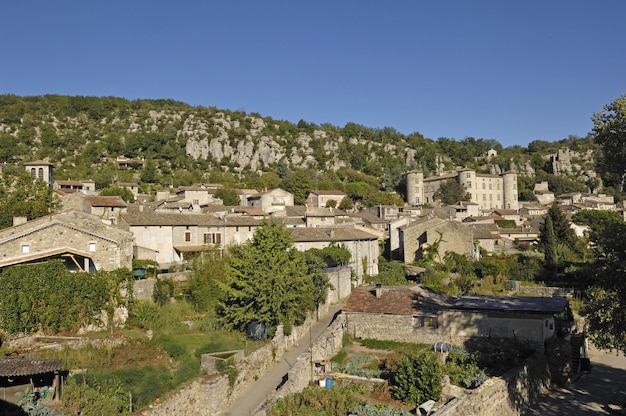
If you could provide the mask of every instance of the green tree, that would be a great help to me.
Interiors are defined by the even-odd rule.
[[[12,176],[3,176],[0,185],[0,228],[6,228],[12,226],[14,217],[25,217],[30,220],[54,213],[58,209],[60,204],[57,196],[53,193],[51,188],[43,181],[39,179],[35,179],[29,174],[23,171],[16,181]]]
[[[622,305],[626,305],[626,223],[621,219],[616,217],[590,224],[591,230],[589,237],[593,248],[594,258],[586,271],[591,277],[592,285],[588,292],[582,312],[586,317],[590,336],[596,346],[607,349],[617,349],[626,353],[626,308]]]
[[[109,187],[102,189],[99,193],[99,195],[104,196],[120,196],[125,202],[130,203],[134,202],[134,195],[129,189],[120,187]]]
[[[540,228],[539,242],[538,246],[545,256],[545,264],[548,269],[555,270],[569,262],[579,260],[584,254],[585,249],[583,243],[579,240],[571,226],[570,222],[558,205],[553,205],[548,211]]]
[[[471,198],[471,194],[457,181],[453,179],[449,179],[441,184],[441,185],[434,195],[434,198],[440,201],[444,205],[450,205],[456,203],[460,201],[469,201]]]
[[[338,208],[342,210],[349,210],[353,209],[354,206],[351,198],[349,197],[344,197],[341,201]]]
[[[214,309],[220,297],[219,287],[219,282],[225,274],[228,261],[228,254],[221,254],[217,251],[213,252],[208,252],[204,253],[193,261],[192,274],[189,280],[189,289],[191,301],[199,311],[209,311]]]
[[[305,205],[308,194],[313,188],[313,181],[310,174],[304,171],[297,171],[288,174],[283,180],[281,184],[282,188],[290,192],[294,195],[294,203],[297,205]]]
[[[147,159],[144,164],[144,166],[140,174],[140,178],[143,182],[150,183],[156,183],[158,179],[158,170],[155,161],[151,159]]]
[[[442,366],[431,352],[414,352],[402,356],[399,361],[393,376],[393,397],[411,405],[418,405],[428,400],[438,400],[441,394],[443,388],[441,380],[443,372]]]
[[[601,151],[601,157],[598,162],[598,166],[600,173],[606,184],[624,192],[624,175],[626,172],[626,95],[622,95],[611,103],[603,106],[601,111],[593,114],[592,120],[594,124],[592,135],[595,143],[599,144]]]
[[[234,189],[230,188],[219,188],[215,193],[215,197],[221,199],[224,205],[229,206],[236,206],[240,205],[241,201],[239,195]]]
[[[307,274],[307,265],[303,253],[295,249],[289,231],[274,222],[263,222],[254,234],[253,239],[239,246],[234,246],[229,250],[230,260],[226,270],[224,281],[220,282],[220,289],[223,295],[218,304],[219,312],[225,325],[243,332],[249,323],[257,321],[266,325],[272,335],[279,324],[284,324],[285,333],[290,333],[292,326],[303,323],[307,312],[315,309],[312,278]]]

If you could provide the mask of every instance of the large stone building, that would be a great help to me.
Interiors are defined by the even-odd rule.
[[[63,259],[69,268],[82,271],[113,270],[120,268],[132,268],[133,241],[132,234],[113,226],[104,224],[98,216],[76,211],[66,211],[26,222],[0,231],[0,268],[20,264],[26,264],[53,259]]]
[[[565,336],[572,328],[572,317],[568,300],[564,298],[472,296],[451,297],[418,285],[411,287],[361,287],[354,290],[342,310],[346,315],[347,331],[356,338],[368,338],[406,342],[429,343],[444,342],[459,345],[470,339],[482,339],[486,341],[490,339],[505,338],[534,342],[542,346],[545,340],[554,336]]]
[[[421,171],[412,171],[407,174],[407,204],[414,205],[434,204],[435,200],[434,195],[445,181],[454,180],[464,187],[471,196],[470,201],[479,205],[482,210],[507,209],[517,210],[519,206],[518,200],[517,173],[507,172],[501,175],[482,174],[470,169],[462,169],[455,172],[435,176],[425,177]]]

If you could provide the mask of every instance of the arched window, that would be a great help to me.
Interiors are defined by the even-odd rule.
[[[44,179],[44,169],[40,167],[38,170],[38,178],[43,179]]]
[[[31,168],[31,172],[30,170],[31,176],[36,177],[37,173],[36,175],[36,170],[35,168]]]

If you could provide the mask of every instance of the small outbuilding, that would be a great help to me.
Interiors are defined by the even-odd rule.
[[[40,398],[58,399],[60,391],[60,376],[62,369],[63,361],[59,359],[39,359],[22,355],[20,356],[0,358],[0,400],[10,403],[16,403],[20,400],[20,396],[15,393],[22,393],[26,390],[32,391],[38,394]]]

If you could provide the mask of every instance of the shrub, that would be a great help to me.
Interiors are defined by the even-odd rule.
[[[440,396],[443,386],[442,387],[441,377],[443,373],[442,366],[437,360],[433,353],[428,352],[412,353],[402,356],[399,361],[395,372],[393,376],[393,397],[411,405],[416,405],[424,402],[427,400],[438,400]]]
[[[463,348],[453,347],[450,351],[446,359],[445,367],[444,371],[450,378],[451,383],[460,386],[467,388],[475,388],[481,385],[486,379],[484,372],[477,366],[477,353],[470,353]]]

